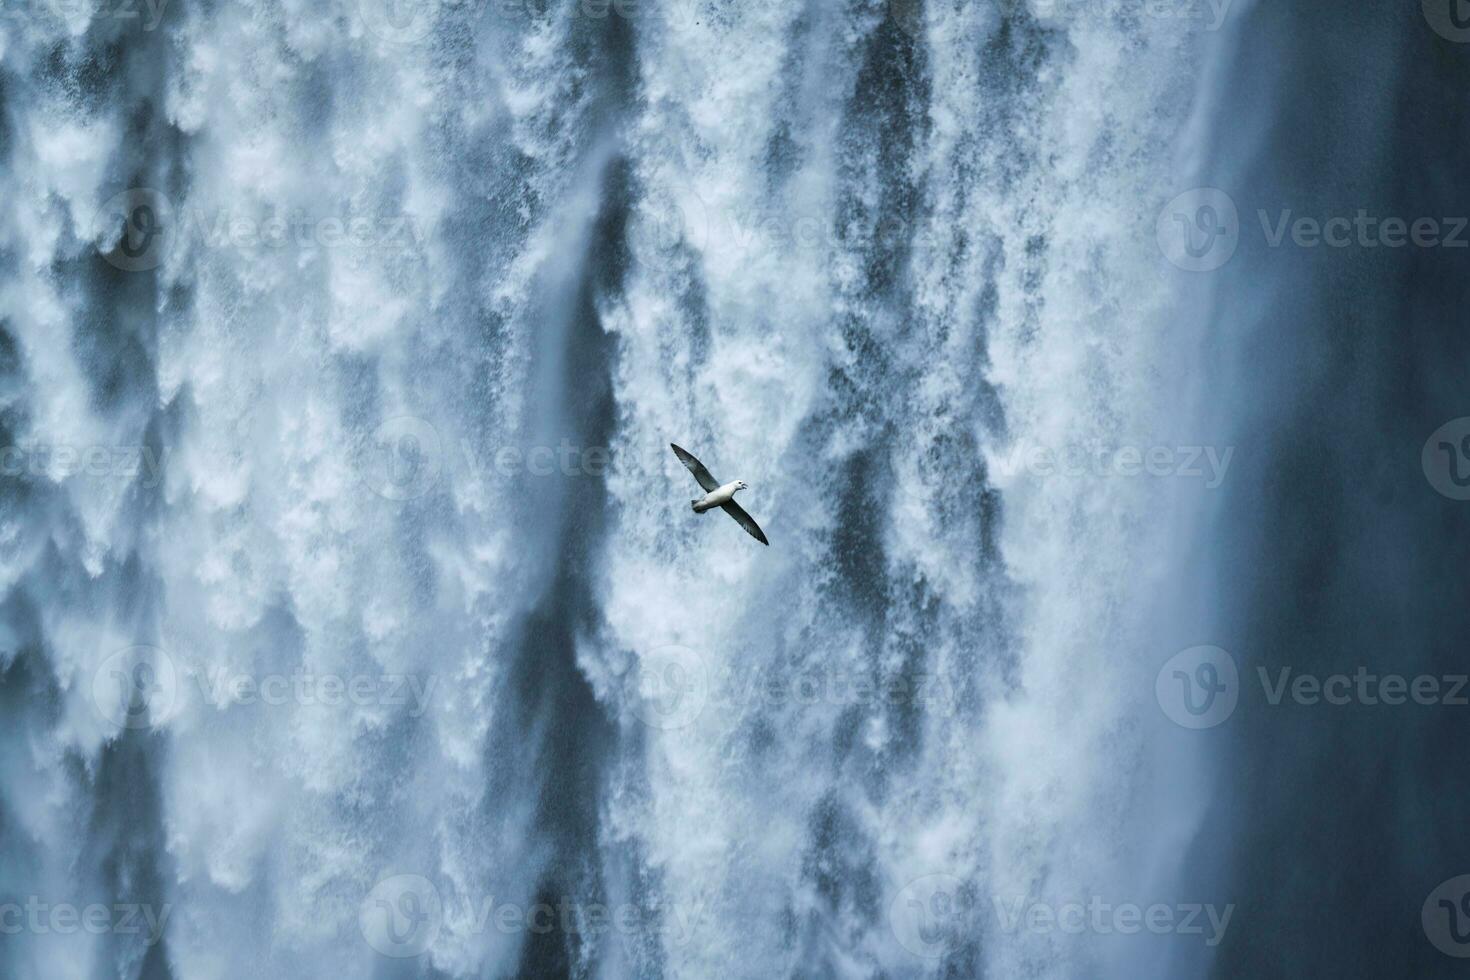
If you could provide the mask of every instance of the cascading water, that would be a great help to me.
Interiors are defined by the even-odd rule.
[[[1154,704],[1154,672],[1171,651],[1201,640],[1168,592],[1198,531],[1198,484],[1059,473],[1096,450],[1200,441],[1171,406],[1204,327],[1155,241],[1160,206],[1199,176],[1237,16],[1252,5],[911,0],[792,3],[210,2],[48,6],[37,0],[0,18],[0,431],[4,434],[0,642],[0,975],[22,977],[815,977],[1181,975],[1203,971],[1219,938],[1038,927],[1028,909],[1229,900],[1183,876],[1212,789],[1165,782],[1197,761]],[[672,440],[751,488],[741,499],[772,538],[764,550],[718,514],[693,519]]]

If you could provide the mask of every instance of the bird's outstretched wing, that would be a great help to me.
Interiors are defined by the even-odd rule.
[[[722,505],[722,509],[733,518],[752,536],[758,540],[764,545],[770,545],[761,529],[751,516],[732,500]]]
[[[711,492],[719,488],[719,484],[699,460],[682,448],[671,443],[671,447],[676,456],[693,475],[701,487],[707,492]]]

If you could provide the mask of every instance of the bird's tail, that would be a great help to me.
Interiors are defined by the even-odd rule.
[[[691,507],[694,512],[698,513],[702,512],[699,506],[700,502],[700,498],[696,498],[691,500]]]

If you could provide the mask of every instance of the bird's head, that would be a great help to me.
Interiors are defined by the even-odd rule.
[[[741,490],[748,489],[748,485],[743,481],[736,481],[735,491]]]

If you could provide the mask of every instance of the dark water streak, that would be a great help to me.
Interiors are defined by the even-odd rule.
[[[1240,451],[1212,529],[1201,579],[1216,582],[1215,621],[1202,638],[1232,649],[1241,668],[1242,698],[1235,717],[1209,742],[1217,771],[1216,806],[1188,861],[1196,889],[1214,881],[1239,908],[1209,972],[1214,976],[1455,976],[1457,964],[1425,941],[1419,907],[1439,881],[1470,871],[1470,837],[1462,831],[1470,793],[1457,750],[1470,730],[1463,707],[1267,704],[1257,671],[1352,675],[1361,664],[1374,674],[1465,674],[1464,637],[1470,633],[1465,570],[1470,560],[1470,511],[1432,491],[1419,467],[1420,448],[1437,426],[1470,412],[1465,371],[1470,362],[1470,254],[1459,248],[1268,248],[1256,211],[1325,217],[1356,214],[1440,219],[1465,212],[1464,179],[1470,171],[1470,46],[1445,42],[1427,27],[1416,4],[1297,3],[1256,5],[1244,13],[1212,131],[1211,171],[1237,200],[1242,228],[1240,251],[1220,275],[1200,369],[1210,431]]]

